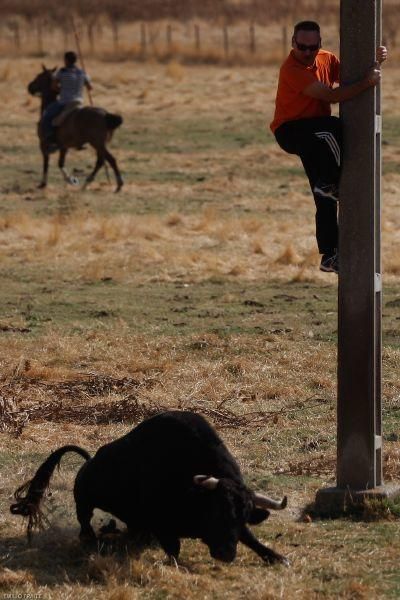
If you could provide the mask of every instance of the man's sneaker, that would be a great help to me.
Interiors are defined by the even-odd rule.
[[[339,258],[337,253],[333,253],[335,254],[324,254],[321,259],[320,268],[321,271],[328,272],[333,272],[337,274],[339,273]]]
[[[316,184],[313,189],[313,193],[323,198],[332,199],[330,200],[338,201],[339,197],[339,190],[337,184]]]

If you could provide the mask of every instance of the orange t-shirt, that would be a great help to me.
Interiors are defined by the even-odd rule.
[[[303,94],[303,90],[311,84],[318,81],[330,87],[339,80],[339,73],[340,63],[338,59],[333,53],[320,49],[313,65],[309,66],[304,65],[297,60],[292,51],[281,67],[278,86],[274,119],[270,125],[272,132],[285,122],[305,118],[327,116],[331,115],[331,107],[329,102],[315,99]]]

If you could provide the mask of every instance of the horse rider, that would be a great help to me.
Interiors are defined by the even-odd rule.
[[[60,119],[62,113],[69,113],[73,109],[82,106],[83,102],[83,90],[85,86],[89,90],[93,89],[89,77],[84,70],[80,69],[76,64],[77,60],[77,54],[72,51],[67,51],[64,55],[64,67],[60,69],[55,73],[53,83],[53,89],[59,93],[58,99],[50,104],[43,113],[41,125],[44,140],[49,144],[51,150],[57,150],[54,125],[60,125],[56,118]]]

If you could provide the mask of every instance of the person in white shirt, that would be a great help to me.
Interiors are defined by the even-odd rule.
[[[64,54],[64,67],[55,72],[53,85],[55,90],[59,92],[58,99],[50,104],[42,115],[41,126],[45,141],[56,146],[54,149],[57,149],[56,142],[54,138],[55,129],[53,125],[53,121],[68,105],[73,104],[77,107],[83,103],[83,95],[84,87],[90,90],[92,89],[91,81],[85,71],[76,66],[77,58],[76,52],[69,51]]]

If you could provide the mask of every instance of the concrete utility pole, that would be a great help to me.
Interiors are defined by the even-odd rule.
[[[328,512],[343,508],[348,499],[361,500],[368,496],[386,497],[398,494],[399,488],[384,486],[382,476],[381,373],[381,312],[382,298],[380,236],[381,230],[381,125],[380,86],[369,89],[352,100],[341,104],[341,114],[344,130],[343,162],[340,190],[339,229],[340,264],[338,310],[338,394],[337,487],[320,490],[317,494],[316,503],[321,510]],[[381,44],[381,0],[341,0],[341,83],[346,84],[360,79],[375,61],[376,48]]]

